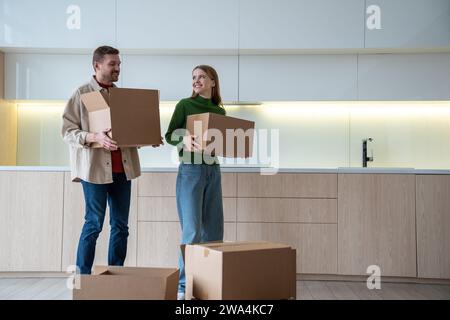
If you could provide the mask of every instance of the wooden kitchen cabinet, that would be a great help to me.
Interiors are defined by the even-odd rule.
[[[146,266],[161,267],[176,267],[178,264],[178,254],[181,241],[181,230],[179,222],[138,222],[138,239],[137,266],[142,267]]]
[[[0,241],[1,245],[0,254],[0,272],[43,271],[61,271],[61,247],[63,215],[63,172],[48,172],[0,171]]]
[[[175,190],[177,173],[167,172],[153,172],[149,173],[144,173],[137,179],[138,185],[138,197],[147,196],[175,196]]]
[[[307,274],[366,275],[367,266],[379,265],[382,276],[450,279],[450,175],[380,174],[341,174],[283,173],[273,176],[262,176],[256,173],[226,173],[222,174],[222,180],[225,226],[225,241],[258,240],[286,243],[297,249],[297,272]],[[76,251],[84,216],[84,202],[81,184],[71,182],[70,172],[0,171],[0,240],[3,244],[0,253],[0,272],[38,272],[65,271],[66,267],[75,263]],[[129,226],[130,231],[126,266],[177,266],[181,232],[176,208],[175,189],[176,172],[153,172],[143,174],[137,181],[133,181]],[[96,264],[107,264],[109,219],[106,215],[103,231],[97,241]]]
[[[337,224],[312,224],[290,223],[237,223],[237,241],[267,241],[286,244],[290,245],[297,250],[297,273],[324,274],[337,274]]]
[[[302,198],[336,198],[337,194],[337,174],[309,174],[305,173],[300,174],[280,173],[273,175],[261,175],[258,173],[240,173],[238,176],[237,187],[238,197],[276,197],[281,198],[285,197]]]
[[[167,173],[151,172],[153,173],[143,173],[138,180],[138,239],[137,266],[169,267],[167,266],[176,267],[178,264],[178,254],[181,241],[181,229],[179,221],[176,203],[176,179],[177,173],[173,172]],[[237,173],[222,173],[222,188],[224,215],[224,240],[229,241],[236,241],[236,187]]]
[[[168,222],[170,221],[175,222],[179,220],[176,202],[176,197],[138,197],[138,221],[164,221]],[[224,222],[236,222],[236,198],[223,198]]]
[[[337,203],[336,199],[312,199],[290,198],[286,199],[282,198],[238,198],[237,201],[238,222],[281,222],[304,223],[337,223]]]
[[[415,223],[415,176],[408,174],[338,174],[338,268],[339,274],[348,275],[366,275],[367,266],[378,265],[381,269],[381,276],[393,276],[416,277],[416,246]]]
[[[279,242],[289,244],[297,249],[297,272],[316,274],[337,274],[337,174],[287,174],[283,173],[273,176],[262,176],[257,173],[222,173],[222,182],[225,224],[224,240],[259,240]],[[176,206],[175,189],[176,173],[144,173],[139,179],[138,196],[138,266],[177,266],[178,250],[181,237],[181,233]]]
[[[337,274],[337,174],[280,173],[272,176],[264,176],[253,173],[238,173],[237,212],[237,240],[267,241],[288,244],[297,250],[297,273],[322,274]]]
[[[417,198],[416,202],[417,218],[417,255],[418,277],[423,278],[435,278],[450,279],[450,176],[446,175],[416,175],[416,188]]]
[[[138,179],[138,197],[167,197],[169,196],[176,197],[176,184],[177,172],[144,172]],[[223,197],[236,197],[236,173],[222,173],[222,193]]]
[[[176,200],[176,179],[177,173],[144,173],[138,180],[138,221],[157,221],[174,222],[179,221]],[[236,222],[236,173],[222,173],[222,188],[224,215],[224,222]]]
[[[181,228],[179,222],[141,222],[138,223],[138,243],[137,266],[142,267],[178,267],[178,257],[181,240]],[[224,228],[224,241],[236,241],[236,223],[225,223]]]

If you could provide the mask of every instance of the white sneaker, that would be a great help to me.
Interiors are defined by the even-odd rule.
[[[185,300],[185,293],[182,292],[178,292],[177,296],[177,300]]]

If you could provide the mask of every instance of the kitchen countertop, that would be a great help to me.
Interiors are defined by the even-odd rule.
[[[443,175],[450,174],[450,169],[425,169],[403,168],[386,168],[380,167],[376,168],[346,167],[341,167],[337,168],[281,168],[275,172],[282,173],[337,173],[358,174],[362,173],[375,174],[439,174]],[[58,172],[63,172],[70,171],[70,167],[40,166],[0,166],[0,171],[23,171]],[[256,173],[267,170],[269,173],[273,172],[273,168],[266,167],[244,166],[221,166],[221,172]],[[141,172],[177,172],[178,168],[176,167],[143,167]]]

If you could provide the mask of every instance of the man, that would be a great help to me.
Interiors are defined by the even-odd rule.
[[[103,46],[96,49],[93,55],[93,66],[95,74],[88,82],[77,89],[68,102],[63,113],[63,122],[62,133],[64,141],[68,143],[70,149],[71,175],[73,181],[81,181],[86,206],[85,219],[78,245],[76,264],[81,274],[90,274],[95,256],[96,241],[103,226],[107,203],[109,204],[111,230],[108,255],[108,264],[123,266],[126,257],[128,232],[128,222],[131,192],[131,180],[140,176],[140,164],[137,149],[133,147],[129,148],[118,148],[117,143],[107,135],[111,128],[107,128],[102,132],[89,132],[88,113],[80,98],[82,94],[98,90],[106,99],[109,88],[115,87],[114,82],[118,82],[120,71],[120,63],[119,50],[108,46]],[[103,148],[91,148],[92,143],[97,143]]]

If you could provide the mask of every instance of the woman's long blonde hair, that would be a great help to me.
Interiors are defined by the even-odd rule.
[[[196,69],[200,69],[203,71],[214,81],[215,81],[215,85],[212,89],[211,95],[211,99],[213,103],[221,107],[223,107],[222,99],[220,93],[220,87],[218,74],[216,70],[212,67],[208,65],[199,65],[195,67],[192,71],[193,73]],[[191,98],[195,98],[199,95],[193,91],[192,90]]]

